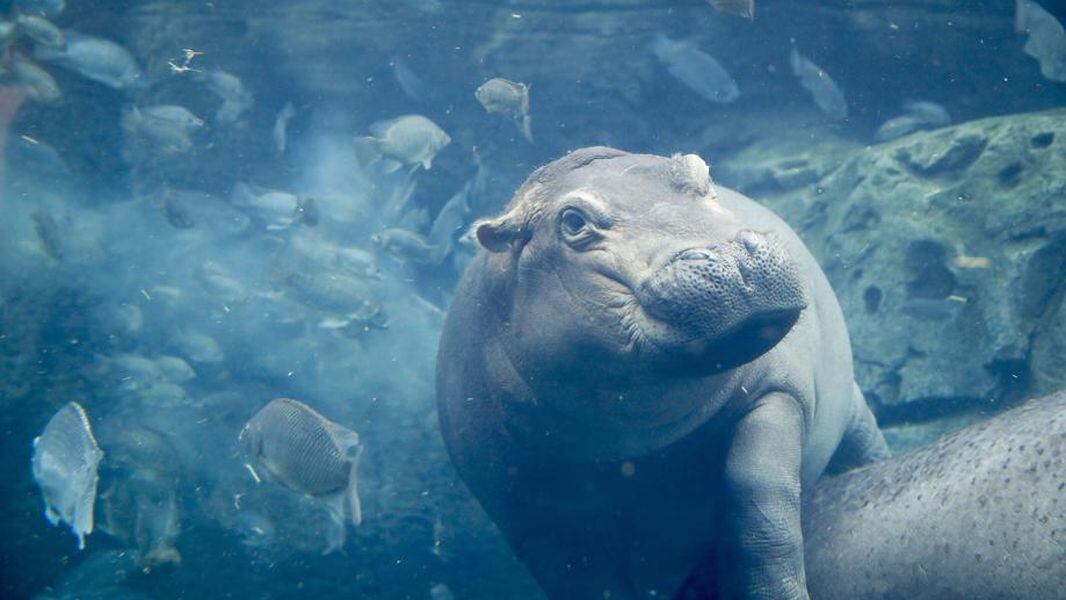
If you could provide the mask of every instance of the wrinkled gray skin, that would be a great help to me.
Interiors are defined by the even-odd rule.
[[[853,380],[850,345],[839,305],[816,262],[784,222],[748,198],[710,184],[706,165],[698,157],[634,155],[603,147],[577,151],[534,172],[500,217],[479,223],[476,234],[483,248],[463,277],[447,317],[438,354],[437,381],[442,432],[455,466],[549,596],[572,598],[632,598],[675,591],[712,548],[720,557],[722,594],[742,598],[806,598],[799,493],[820,475],[834,453],[846,462],[861,463],[887,455],[884,441]]]
[[[928,448],[836,477],[819,484],[806,506],[805,521],[808,580],[812,596],[826,600],[863,598],[919,600],[944,598],[1049,600],[1063,597],[1066,580],[1066,391],[1027,404],[960,432]]]

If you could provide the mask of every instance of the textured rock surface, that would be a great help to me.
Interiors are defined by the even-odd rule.
[[[808,184],[781,178],[783,164],[818,165],[834,154],[821,151],[824,140],[810,144],[811,149],[782,157],[780,146],[768,146],[763,158],[749,158],[742,153],[722,166],[724,183],[748,188],[790,220],[821,259],[846,312],[853,341],[860,384],[888,421],[939,414],[1060,389],[1066,369],[1062,323],[1066,276],[1066,111],[982,119],[933,132],[915,134],[890,143],[860,150],[818,181]],[[736,164],[763,165],[761,174],[749,174]]]

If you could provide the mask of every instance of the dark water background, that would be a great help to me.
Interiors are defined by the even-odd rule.
[[[575,148],[599,143],[649,153],[695,152],[707,159],[716,182],[745,191],[784,215],[822,261],[846,311],[855,346],[858,378],[895,448],[906,450],[1017,401],[1066,386],[1066,124],[1066,85],[1045,78],[1014,28],[1015,3],[1004,0],[758,2],[754,22],[716,12],[703,0],[529,1],[403,0],[256,2],[69,2],[55,24],[121,43],[142,68],[144,85],[118,90],[42,60],[63,93],[55,103],[24,101],[7,127],[0,209],[0,595],[7,597],[428,597],[442,583],[457,597],[538,597],[539,592],[452,471],[436,429],[432,367],[442,312],[471,251],[458,243],[440,265],[398,260],[370,240],[383,228],[398,226],[423,233],[448,200],[470,183],[465,224],[498,211],[532,168]],[[100,531],[102,501],[97,504],[97,529],[80,553],[66,526],[50,527],[30,471],[31,441],[57,409],[72,399],[86,407],[105,453],[127,431],[145,427],[161,435],[163,450],[130,468],[172,473],[163,488],[176,499],[180,525],[168,534],[181,563],[147,565],[137,542]],[[323,508],[249,479],[235,444],[242,423],[278,395],[298,398],[360,433],[366,448],[360,472],[366,523],[350,533],[345,552],[321,556]],[[388,174],[357,166],[350,142],[377,121],[409,113],[428,116],[452,137],[428,171]],[[672,76],[650,48],[658,34],[693,41],[734,77],[741,96],[729,105],[710,102]],[[144,148],[120,125],[124,109],[180,104],[205,121],[180,153]],[[318,221],[268,230],[252,210],[232,206],[230,193],[239,181],[315,199]],[[358,280],[389,326],[337,330],[322,325],[351,311],[325,292],[300,292],[293,275],[329,282],[337,274]],[[473,91],[492,76],[531,84],[533,144],[505,116],[486,114]],[[874,132],[908,100],[935,101],[952,115],[949,128],[875,146]],[[820,112],[788,67],[793,46],[826,71],[848,99],[848,117],[837,121]],[[192,72],[174,72],[185,48],[201,52],[188,64],[206,72],[220,68],[238,77],[253,100],[233,123],[218,122],[221,98]],[[121,359],[182,356],[196,375],[179,383],[135,371]],[[373,254],[382,274],[376,280],[357,277],[330,252],[352,246]],[[276,151],[270,134],[285,103],[295,106],[283,154]],[[396,79],[397,61],[415,75],[423,92],[411,96]],[[100,491],[120,480],[104,461]],[[19,38],[11,49],[32,58],[34,44]],[[401,211],[392,208],[412,183],[415,191]],[[1049,0],[1042,5],[1061,21],[1066,9]],[[8,92],[21,85],[6,74],[0,83]],[[0,2],[0,15],[13,16],[14,2]],[[207,335],[218,348],[188,341]]]

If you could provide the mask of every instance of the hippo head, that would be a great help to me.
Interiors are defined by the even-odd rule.
[[[573,356],[598,359],[599,371],[666,372],[678,375],[706,376],[758,359],[786,335],[807,303],[796,267],[772,235],[749,229],[718,202],[704,162],[695,155],[664,157],[630,154],[607,148],[589,148],[573,153],[538,170],[527,180],[503,215],[476,225],[477,240],[490,252],[511,254],[514,271],[514,343],[544,345],[544,352],[567,359]],[[557,361],[539,355],[537,360]]]
[[[797,267],[772,234],[751,229],[719,202],[704,162],[694,155],[667,157],[631,154],[608,148],[581,149],[538,170],[526,181],[502,215],[476,224],[477,239],[489,252],[486,260],[507,283],[505,320],[511,361],[527,381],[538,385],[586,390],[614,382],[627,387],[653,380],[709,377],[755,360],[776,345],[792,328],[807,303]]]

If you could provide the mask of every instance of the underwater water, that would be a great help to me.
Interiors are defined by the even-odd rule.
[[[854,375],[894,452],[904,453],[1035,397],[1066,389],[1066,6],[1051,0],[756,0],[752,3],[693,0],[401,0],[183,1],[0,0],[0,474],[0,596],[14,598],[539,598],[545,595],[451,464],[438,424],[435,369],[439,336],[460,276],[482,248],[469,226],[500,213],[533,169],[581,147],[602,145],[648,154],[694,153],[708,163],[713,184],[737,190],[772,209],[794,229],[823,268],[844,312],[852,344]],[[284,412],[259,412],[277,397],[298,400]]]

